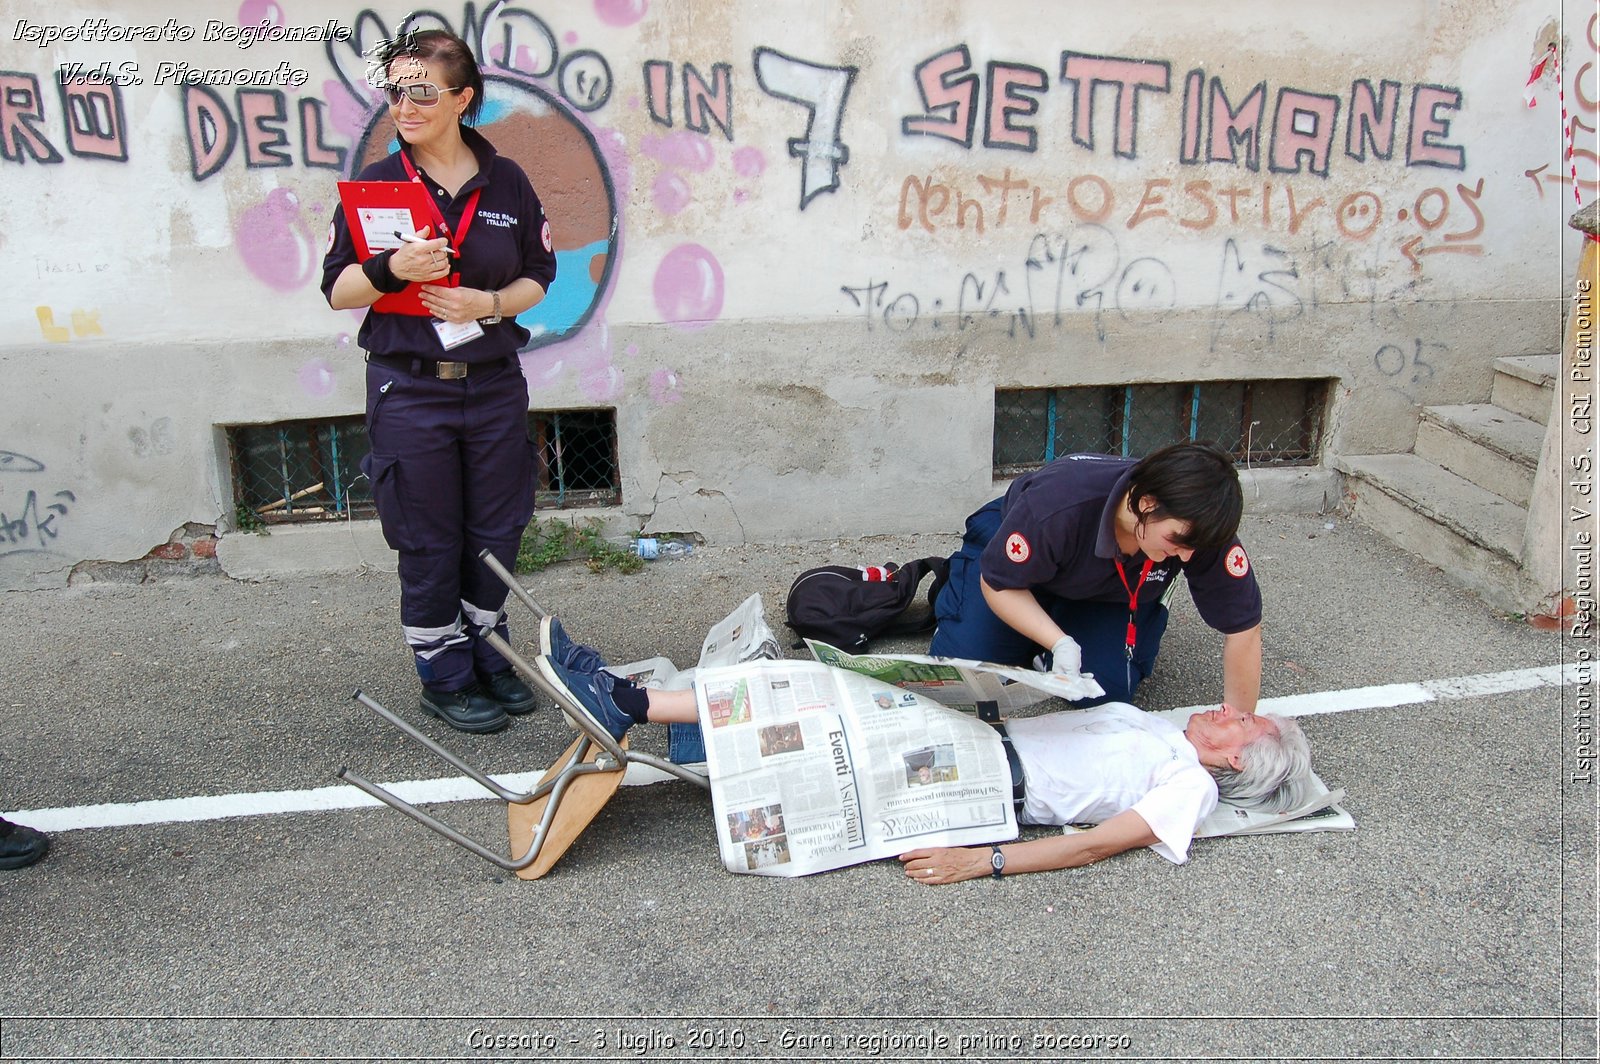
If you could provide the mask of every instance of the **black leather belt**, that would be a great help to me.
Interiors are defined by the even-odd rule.
[[[446,380],[462,379],[473,373],[481,374],[504,366],[508,359],[498,359],[490,361],[473,363],[435,360],[410,356],[383,355],[367,353],[366,362],[408,372],[414,376],[426,376]]]
[[[1003,723],[995,721],[992,725],[1001,737],[1007,759],[1012,781],[1012,798],[1014,807],[1019,814],[1025,803],[1026,792],[1024,771],[1019,757]]]

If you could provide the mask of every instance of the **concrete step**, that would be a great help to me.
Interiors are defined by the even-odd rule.
[[[1492,386],[1491,403],[1543,425],[1547,423],[1556,377],[1560,370],[1559,355],[1544,355],[1518,356],[1497,358],[1494,362],[1495,374]]]
[[[1423,410],[1414,453],[1521,507],[1528,505],[1545,433],[1545,426],[1489,403],[1427,407]]]
[[[1521,571],[1519,555],[1527,517],[1527,510],[1413,454],[1336,457],[1332,463],[1347,475],[1346,491],[1353,504],[1354,515],[1401,547],[1439,567],[1453,580],[1473,591],[1493,607],[1510,612],[1524,612],[1534,597],[1530,583]]]

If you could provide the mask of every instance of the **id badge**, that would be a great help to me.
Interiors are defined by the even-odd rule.
[[[435,320],[432,324],[444,350],[451,350],[477,338],[484,336],[484,332],[480,324],[475,319],[459,324]]]

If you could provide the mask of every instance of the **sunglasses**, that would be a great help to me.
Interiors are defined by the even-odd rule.
[[[403,85],[390,83],[383,90],[389,106],[398,106],[403,98],[407,98],[415,105],[421,107],[432,107],[439,104],[442,94],[461,91],[462,87],[441,88],[429,82],[409,81]]]

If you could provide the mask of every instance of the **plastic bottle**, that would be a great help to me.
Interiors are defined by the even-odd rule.
[[[687,557],[693,555],[693,545],[686,541],[672,539],[662,540],[652,537],[641,537],[635,540],[635,553],[641,558],[648,560],[663,558]]]

